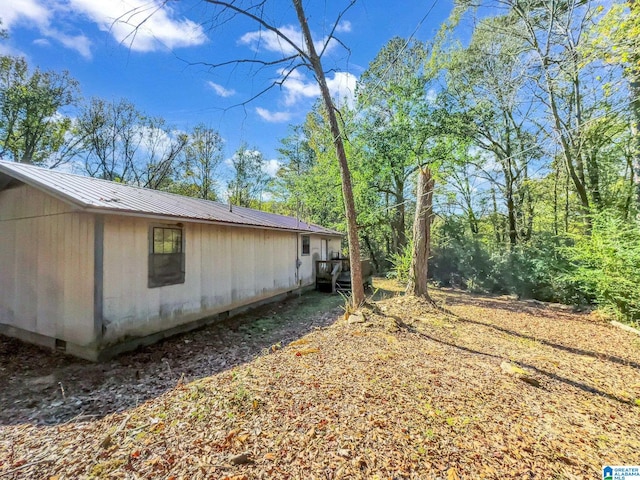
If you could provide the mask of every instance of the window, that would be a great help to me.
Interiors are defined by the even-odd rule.
[[[148,288],[177,284],[185,283],[185,262],[183,236],[183,229],[179,226],[152,226],[150,234],[149,271],[148,282]]]
[[[308,235],[302,235],[302,255],[309,255],[310,253],[310,236]]]

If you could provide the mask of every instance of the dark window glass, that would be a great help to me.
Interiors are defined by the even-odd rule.
[[[309,255],[310,253],[310,236],[308,235],[303,235],[302,238],[302,255]]]
[[[168,285],[184,283],[185,279],[185,258],[183,250],[183,232],[181,228],[167,227],[153,227],[150,252],[149,257],[149,272],[148,285],[150,288]]]

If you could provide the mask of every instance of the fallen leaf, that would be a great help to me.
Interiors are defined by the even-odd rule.
[[[452,467],[447,470],[447,480],[460,480],[460,478],[457,472],[456,468]]]
[[[346,449],[338,449],[337,452],[338,456],[340,456],[346,458],[350,458],[350,451]]]

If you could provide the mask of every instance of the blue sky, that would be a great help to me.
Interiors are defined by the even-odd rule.
[[[301,124],[319,92],[308,71],[298,70],[279,88],[275,88],[245,106],[232,107],[250,99],[283,74],[278,68],[236,67],[211,68],[203,63],[218,63],[240,58],[277,59],[287,49],[248,20],[236,17],[224,22],[224,18],[215,19],[213,7],[202,1],[171,1],[163,7],[157,0],[5,0],[0,3],[0,17],[10,39],[0,41],[0,53],[25,56],[31,66],[47,70],[67,70],[79,81],[85,101],[94,96],[113,101],[126,98],[147,114],[161,116],[176,129],[187,130],[201,122],[218,130],[225,140],[225,154],[228,158],[243,142],[262,151],[266,159],[276,159],[278,140],[286,135],[288,124]],[[323,60],[332,92],[342,97],[350,97],[359,77],[382,46],[394,36],[430,39],[453,7],[451,0],[389,2],[378,0],[360,0],[346,13],[337,29],[338,37],[350,52],[336,42],[328,50]],[[304,3],[314,37],[319,42],[328,34],[338,12],[348,4],[347,0],[310,1]],[[295,40],[300,34],[291,0],[268,0],[265,13],[274,25],[284,30]],[[144,24],[135,32],[132,28],[145,20]]]

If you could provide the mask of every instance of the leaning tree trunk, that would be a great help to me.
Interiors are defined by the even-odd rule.
[[[428,260],[430,252],[432,209],[434,182],[431,171],[429,167],[421,167],[418,172],[416,213],[413,228],[413,245],[411,266],[409,283],[407,287],[407,294],[418,296],[431,301],[428,291],[427,282],[428,264]]]
[[[342,182],[342,190],[347,221],[352,293],[351,299],[352,305],[358,306],[365,302],[365,298],[361,266],[361,258],[357,226],[357,220],[350,173],[348,165],[342,137],[335,111],[335,107],[329,91],[320,58],[316,51],[304,12],[301,0],[293,0],[294,5],[308,51],[308,56],[318,83],[327,112],[328,118],[340,169]]]

